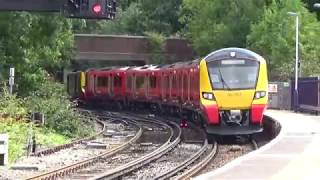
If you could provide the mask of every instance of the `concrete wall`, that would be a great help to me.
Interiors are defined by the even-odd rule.
[[[149,63],[150,58],[151,54],[151,49],[147,37],[141,36],[110,35],[75,34],[75,54],[74,58],[75,62],[100,61],[113,61],[117,62],[122,61],[133,61],[145,63]],[[171,62],[193,60],[196,55],[192,47],[186,40],[182,39],[172,38],[166,39],[165,50],[165,54],[167,62]]]

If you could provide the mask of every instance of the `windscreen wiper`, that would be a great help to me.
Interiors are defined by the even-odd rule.
[[[220,68],[218,68],[219,74],[223,87],[223,90],[226,86],[227,90],[230,90],[231,89],[222,76],[222,74]]]

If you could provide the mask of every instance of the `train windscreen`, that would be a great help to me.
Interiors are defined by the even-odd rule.
[[[259,67],[259,61],[250,60],[232,59],[226,60],[219,60],[208,62],[208,66],[211,82],[213,89],[218,90],[225,89],[229,90],[242,89],[254,89],[256,85],[258,75]]]

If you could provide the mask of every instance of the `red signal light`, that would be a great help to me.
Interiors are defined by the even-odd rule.
[[[182,120],[180,123],[180,128],[188,128],[188,124],[186,120]]]
[[[97,14],[101,13],[102,9],[102,8],[101,4],[97,4],[99,3],[95,4],[92,6],[92,8],[93,12]]]

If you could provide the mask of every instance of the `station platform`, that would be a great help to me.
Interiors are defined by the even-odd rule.
[[[279,135],[269,143],[259,149],[237,159],[216,170],[199,176],[193,179],[201,179],[234,180],[304,180],[316,180],[320,179],[320,116],[316,116],[305,114],[299,114],[288,111],[267,110],[265,114],[277,120],[281,124],[282,128]]]

